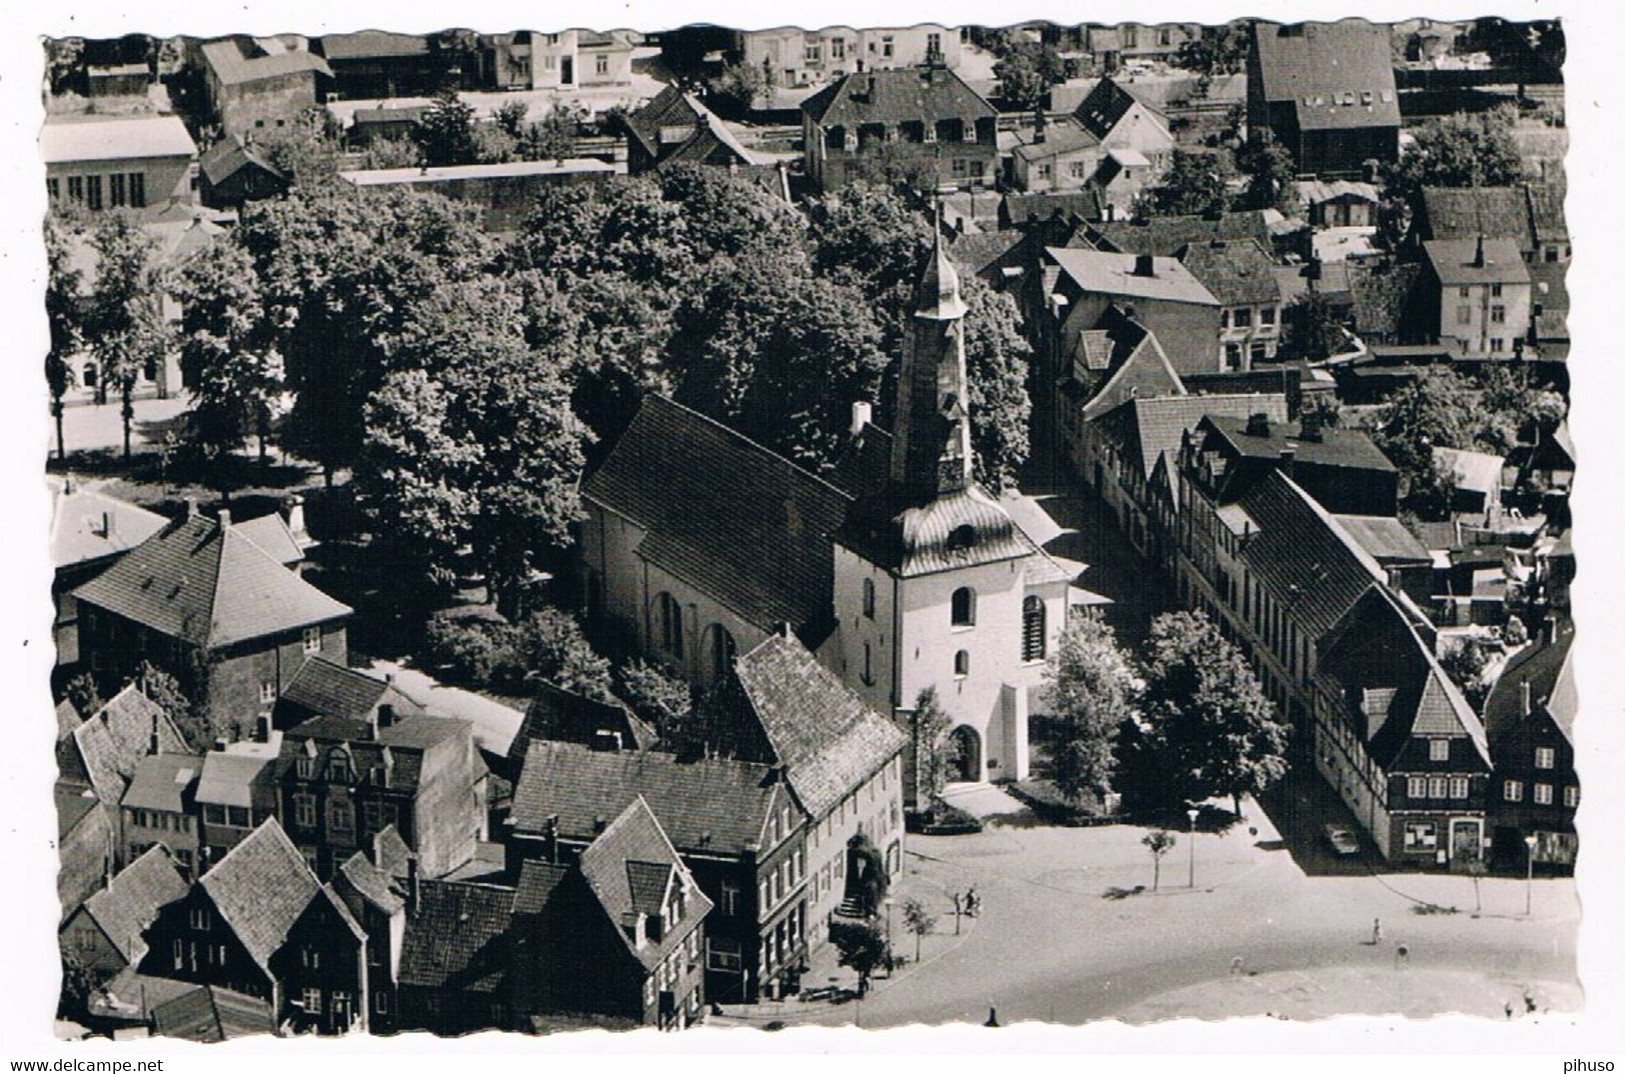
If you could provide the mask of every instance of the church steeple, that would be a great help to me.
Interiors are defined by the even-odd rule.
[[[890,479],[910,499],[920,503],[970,486],[973,477],[962,319],[967,309],[960,293],[958,274],[945,253],[940,222],[935,229],[935,245],[917,284],[899,377]]]

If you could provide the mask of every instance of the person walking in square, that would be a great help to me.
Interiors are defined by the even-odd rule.
[[[1371,945],[1375,946],[1381,943],[1382,937],[1382,926],[1380,918],[1376,918],[1373,923],[1372,932]]]

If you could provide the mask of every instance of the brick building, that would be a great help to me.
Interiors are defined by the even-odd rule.
[[[325,103],[334,75],[324,58],[310,51],[307,41],[294,35],[253,39],[239,35],[200,44],[206,100],[227,142],[247,135],[279,131],[295,125],[303,114]]]

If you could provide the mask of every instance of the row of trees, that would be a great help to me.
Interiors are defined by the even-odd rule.
[[[181,355],[196,395],[190,442],[215,460],[278,424],[284,446],[321,466],[329,481],[348,471],[390,578],[409,593],[426,579],[445,582],[470,553],[499,601],[564,547],[578,510],[575,487],[589,453],[613,442],[645,393],[666,392],[818,472],[830,469],[843,448],[852,400],[875,400],[886,422],[893,362],[907,328],[912,285],[932,234],[921,207],[888,189],[855,187],[798,211],[745,181],[711,169],[675,168],[653,177],[549,190],[514,240],[500,243],[481,232],[473,209],[435,196],[404,193],[360,200],[322,184],[246,208],[238,228],[187,266],[174,287],[183,304]],[[1027,454],[1026,346],[1012,299],[968,278],[966,340],[981,478],[996,491],[1011,485]]]
[[[1264,791],[1285,774],[1288,728],[1266,696],[1242,652],[1201,612],[1168,612],[1154,621],[1138,661],[1120,646],[1111,627],[1094,611],[1071,621],[1045,671],[1049,705],[1055,721],[1050,745],[1049,774],[1057,789],[1073,801],[1107,792],[1124,775],[1149,806],[1229,795],[1240,815],[1240,796]]]

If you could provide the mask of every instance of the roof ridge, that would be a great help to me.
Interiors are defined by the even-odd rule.
[[[1270,472],[1280,477],[1294,493],[1306,503],[1311,511],[1325,524],[1339,541],[1372,576],[1375,581],[1385,583],[1387,575],[1375,558],[1338,522],[1335,516],[1328,511],[1289,476],[1278,469]]]
[[[740,442],[758,450],[778,461],[791,470],[807,477],[849,501],[853,499],[851,494],[785,456],[762,444],[724,422],[680,402],[668,395],[659,392],[650,394],[649,400],[660,400],[689,414],[716,428]]]

